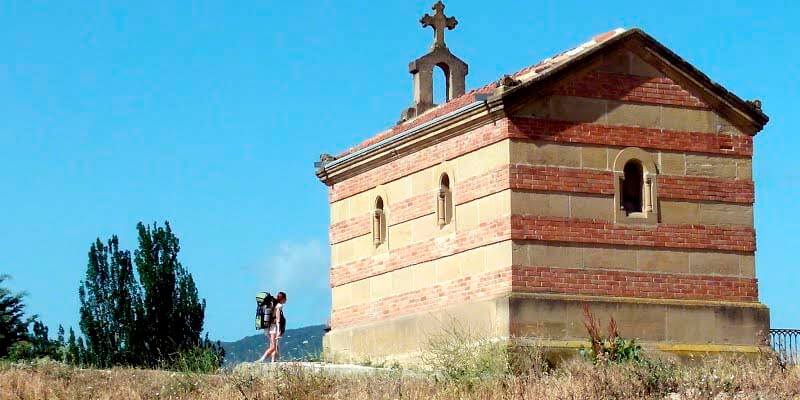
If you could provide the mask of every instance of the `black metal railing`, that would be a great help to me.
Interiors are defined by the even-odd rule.
[[[772,347],[779,355],[785,363],[793,365],[800,365],[800,329],[770,329],[770,343]]]

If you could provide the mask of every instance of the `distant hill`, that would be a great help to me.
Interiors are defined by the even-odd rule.
[[[324,333],[324,325],[316,325],[295,329],[287,329],[280,342],[281,360],[299,360],[318,359],[322,351],[322,337]],[[243,362],[251,362],[257,360],[267,348],[268,340],[262,332],[233,342],[221,342],[226,353],[225,358],[225,365],[234,365]]]

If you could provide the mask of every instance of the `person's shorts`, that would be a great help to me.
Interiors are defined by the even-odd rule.
[[[276,336],[279,332],[278,333],[278,328],[276,324],[271,324],[267,331],[267,334],[271,334],[269,335],[276,334]]]

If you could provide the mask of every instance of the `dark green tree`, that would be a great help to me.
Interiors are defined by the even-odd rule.
[[[30,319],[32,326],[32,333],[29,333],[30,341],[32,348],[32,353],[31,358],[48,357],[52,359],[59,359],[59,347],[57,342],[50,339],[49,336],[49,329],[35,316]]]
[[[67,362],[67,345],[65,335],[65,331],[62,325],[58,325],[57,336],[54,344],[57,348],[57,359],[62,362]]]
[[[60,346],[65,346],[66,342],[65,341],[65,331],[62,325],[59,325],[57,332],[57,336],[56,343]]]
[[[105,245],[98,239],[91,245],[88,258],[86,277],[79,288],[80,306],[80,326],[86,338],[87,349],[91,354],[93,364],[102,367],[121,364],[137,364],[142,337],[138,335],[137,324],[142,312],[139,289],[135,279],[130,252],[119,250],[119,241],[115,235]]]
[[[65,362],[69,364],[76,365],[81,365],[81,360],[78,345],[75,335],[74,330],[70,328],[66,346],[66,358]]]
[[[25,294],[19,293],[13,293],[5,287],[1,286],[0,287],[0,358],[7,356],[10,348],[14,343],[28,339],[28,332],[29,320],[24,319],[24,310],[25,306],[22,299]],[[9,279],[9,275],[0,275],[0,284]]]
[[[146,333],[146,347],[150,356],[150,361],[164,361],[182,351],[200,346],[206,303],[198,298],[197,288],[190,273],[183,267],[178,258],[180,247],[178,238],[174,235],[168,222],[162,227],[157,225],[147,226],[141,223],[137,224],[139,247],[134,253],[134,259],[141,283]]]
[[[83,366],[94,365],[92,355],[88,351],[83,339],[83,337],[79,337],[77,344],[77,365]]]

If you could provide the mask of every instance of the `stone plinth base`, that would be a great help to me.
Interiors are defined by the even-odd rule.
[[[398,362],[402,364],[418,364],[430,338],[455,329],[469,331],[468,337],[484,335],[502,340],[510,338],[542,347],[547,352],[566,356],[576,354],[579,347],[587,344],[587,336],[583,321],[583,305],[587,304],[600,322],[604,331],[611,315],[616,320],[620,334],[627,338],[637,338],[647,349],[682,355],[700,355],[726,353],[751,353],[759,351],[769,330],[769,310],[761,303],[743,303],[596,297],[537,294],[515,294],[488,300],[477,301],[432,312],[417,314],[355,327],[338,327],[324,337],[325,356],[328,360],[338,362]]]

